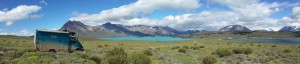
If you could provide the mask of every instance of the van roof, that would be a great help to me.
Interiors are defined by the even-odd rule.
[[[38,32],[45,32],[58,33],[70,33],[68,32],[55,30],[35,30]]]

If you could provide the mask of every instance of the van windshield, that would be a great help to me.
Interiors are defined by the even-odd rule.
[[[77,41],[75,37],[71,37],[70,40],[72,43],[76,43],[76,41]]]

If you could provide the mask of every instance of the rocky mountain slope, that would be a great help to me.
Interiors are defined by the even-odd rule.
[[[228,25],[230,26],[226,26],[220,29],[219,30],[219,31],[224,32],[231,32],[238,31],[247,32],[251,31],[251,30],[244,26],[238,25]]]
[[[119,24],[112,24],[109,22],[106,23],[102,25],[94,26],[89,26],[84,24],[79,21],[69,21],[65,23],[59,30],[65,30],[72,31],[77,33],[77,36],[86,37],[100,38],[105,37],[112,37],[129,36],[173,36],[181,34],[188,34],[200,32],[199,30],[197,31],[178,31],[174,29],[167,26],[151,26],[141,25],[127,26]]]
[[[278,31],[281,32],[299,32],[300,30],[300,26],[286,26],[282,28]]]

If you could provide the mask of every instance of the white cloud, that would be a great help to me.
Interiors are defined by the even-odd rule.
[[[48,5],[48,4],[45,0],[41,0],[40,3],[41,4]]]
[[[300,26],[300,7],[298,6],[294,7],[292,10],[292,14],[291,15],[287,17],[283,17],[281,21],[284,23],[286,23],[286,25],[291,26]]]
[[[227,25],[232,25],[234,24],[243,25],[253,30],[262,29],[268,30],[271,29],[275,30],[279,30],[282,25],[278,22],[278,20],[270,18],[269,16],[274,13],[278,12],[283,5],[284,7],[284,4],[280,3],[275,3],[277,2],[271,3],[260,2],[257,0],[213,0],[213,2],[224,5],[230,8],[232,10],[228,11],[212,10],[207,11],[203,11],[198,14],[186,14],[174,16],[168,16],[160,20],[153,20],[145,18],[135,18],[127,21],[125,24],[132,25],[140,24],[149,25],[169,26],[172,27],[176,29],[195,29],[212,30],[216,30]],[[235,3],[238,2],[240,3]]]
[[[40,10],[41,8],[40,6],[34,5],[19,5],[21,6],[17,6],[17,7],[10,10],[3,10],[1,11],[0,9],[0,22],[5,22],[7,26],[11,25],[12,24],[16,21],[29,18],[31,14],[36,12]]]
[[[32,33],[25,29],[23,29],[18,32],[13,32],[11,33],[0,31],[0,35],[10,35],[23,36],[31,36],[35,33]]]
[[[275,2],[271,3],[261,2],[258,0],[211,0],[214,2],[227,6],[233,11],[240,15],[240,17],[239,15],[241,21],[253,21],[262,20],[269,17],[271,14],[279,11],[281,6],[284,6],[280,3]]]
[[[32,19],[36,19],[41,17],[45,15],[43,14],[33,14],[35,15],[30,15],[31,20]]]
[[[152,20],[145,18],[136,18],[129,20],[122,24],[131,25],[143,25],[160,26],[166,26],[166,25],[173,28],[181,30],[190,29],[199,29],[212,30],[216,30],[216,29],[227,25],[231,23],[233,19],[234,20],[238,18],[235,17],[237,17],[235,13],[228,11],[204,11],[198,14],[188,14],[173,16],[167,16],[160,20]]]
[[[152,12],[156,10],[161,10],[172,9],[189,11],[197,9],[200,5],[198,1],[199,0],[138,0],[137,2],[127,5],[125,5],[115,8],[107,10],[101,11],[100,13],[96,14],[89,14],[85,13],[75,14],[75,17],[71,18],[71,19],[80,21],[86,23],[84,24],[94,25],[96,24],[105,22],[110,21],[115,21],[126,20],[134,18],[138,16],[139,15],[151,15]]]
[[[86,24],[91,25],[98,25],[108,21],[116,23],[120,23],[128,25],[140,25],[163,26],[168,26],[176,29],[185,30],[189,29],[212,30],[216,30],[227,25],[231,25],[236,24],[245,26],[252,30],[263,30],[261,29],[268,30],[278,30],[283,27],[286,23],[279,20],[281,19],[275,19],[271,18],[271,15],[278,12],[290,7],[298,6],[300,3],[278,2],[263,2],[259,0],[215,0],[207,1],[214,4],[206,4],[209,5],[219,4],[229,8],[229,10],[208,10],[202,11],[198,13],[192,14],[173,15],[167,16],[162,19],[150,19],[142,17],[135,16],[142,12],[144,16],[152,13],[155,10],[170,9],[174,9],[193,10],[199,7],[201,5],[198,3],[193,4],[187,3],[178,5],[183,7],[176,7],[177,5],[175,5],[177,0],[172,3],[165,3],[159,5],[155,1],[151,1],[152,4],[146,3],[147,0],[139,0],[138,2],[131,4],[103,11],[98,14],[90,14],[75,12],[73,12],[74,17],[71,19],[81,21]],[[290,20],[294,20],[300,16],[298,12],[299,12],[297,8],[294,8],[294,13],[289,17],[284,18]],[[300,25],[300,22],[294,24]],[[187,4],[192,6],[184,6]],[[138,4],[143,2],[143,5]],[[160,7],[164,5],[166,7]]]

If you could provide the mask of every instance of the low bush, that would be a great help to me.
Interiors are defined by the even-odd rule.
[[[231,50],[227,49],[220,48],[218,49],[217,49],[215,53],[221,57],[229,56],[233,54],[233,52]]]
[[[236,54],[246,54],[247,55],[252,53],[252,50],[249,48],[235,48],[237,49],[233,49],[232,52]]]
[[[101,45],[97,45],[97,48],[102,48],[104,46]]]
[[[200,47],[198,46],[191,46],[193,47],[189,47],[194,50],[200,49]]]
[[[178,52],[185,53],[186,53],[186,48],[182,48],[178,49]]]
[[[274,48],[278,46],[275,45],[270,46]]]
[[[205,56],[207,57],[203,58],[203,62],[202,60],[203,64],[213,64],[217,62],[217,58],[214,56]]]
[[[259,44],[256,46],[260,47],[263,46]]]
[[[17,58],[20,60],[17,60],[17,64],[49,64],[55,60],[56,56],[54,54],[46,52],[29,52],[31,53],[27,53],[23,55],[21,56],[23,57]]]
[[[106,63],[111,64],[125,64],[127,60],[127,54],[123,48],[114,48],[114,49],[110,51],[106,54],[105,61]]]
[[[79,53],[79,55],[81,58],[88,59],[89,57],[89,55],[85,53]]]
[[[289,49],[285,49],[284,48],[283,53],[290,53],[293,52]]]
[[[97,63],[101,63],[102,59],[99,57],[95,55],[93,55],[89,57],[89,59],[95,61]]]
[[[127,55],[114,55],[112,56],[108,56],[105,58],[105,62],[109,64],[127,64]]]
[[[252,53],[252,49],[250,48],[244,48],[244,54],[246,54],[247,55]]]
[[[146,55],[142,53],[134,52],[135,53],[130,54],[128,59],[128,63],[131,64],[151,64],[151,59]]]
[[[7,56],[9,60],[21,57],[25,52],[17,51],[9,51],[3,54],[3,55]]]
[[[118,55],[127,55],[127,54],[123,48],[116,48],[116,47],[110,51],[109,50],[107,55],[109,56]]]
[[[189,46],[182,46],[183,48],[188,49],[189,49]]]
[[[106,44],[103,46],[107,47],[110,45]]]
[[[244,50],[240,48],[237,48],[232,50],[235,54],[241,54],[245,51]]]
[[[179,46],[175,46],[170,49],[177,49],[181,47]]]
[[[11,62],[7,59],[1,59],[0,62],[0,64],[10,64]]]
[[[250,43],[251,46],[254,46],[254,43]]]
[[[147,49],[142,52],[147,55],[152,56],[153,54],[151,49]]]
[[[194,43],[194,45],[199,45],[196,43]]]
[[[206,46],[201,45],[203,46],[200,46],[200,48],[204,48]]]

